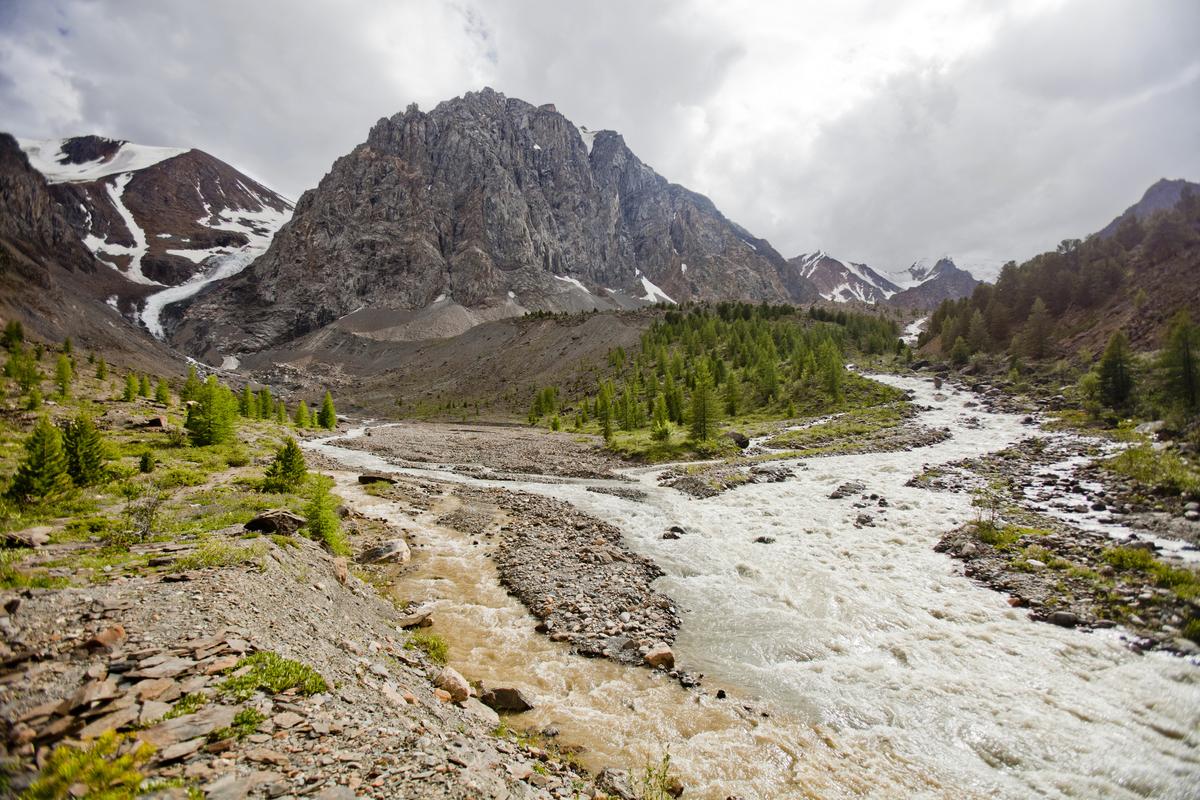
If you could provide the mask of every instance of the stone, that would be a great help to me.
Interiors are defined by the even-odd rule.
[[[138,720],[140,712],[139,706],[131,705],[126,708],[122,708],[99,718],[84,727],[78,734],[79,738],[85,740],[95,738],[108,730],[117,730]]]
[[[487,725],[488,729],[494,729],[500,725],[500,716],[496,711],[484,704],[475,698],[469,698],[462,703],[463,708],[473,714]]]
[[[644,655],[643,659],[646,664],[652,668],[658,668],[670,670],[674,667],[675,662],[672,650],[665,643],[660,643],[655,645]]]
[[[171,705],[168,703],[155,700],[150,700],[142,704],[138,720],[139,725],[146,725],[161,719],[170,709]]]
[[[482,692],[479,699],[483,704],[499,712],[521,713],[532,709],[533,705],[526,699],[519,689],[513,688],[492,688]]]
[[[342,585],[346,585],[349,579],[348,560],[344,557],[335,557],[332,562],[334,572],[334,576],[338,583]]]
[[[596,775],[596,787],[609,796],[623,800],[635,800],[638,796],[632,788],[629,775],[626,771],[612,768],[604,768]]]
[[[289,729],[294,727],[304,720],[301,715],[291,711],[286,711],[275,715],[271,718],[276,726],[282,729]]]
[[[367,485],[379,483],[385,483],[393,486],[397,481],[396,476],[375,472],[359,474],[358,483],[363,485]]]
[[[286,509],[273,509],[262,512],[246,523],[244,527],[247,531],[271,534],[293,535],[306,523],[304,518]]]
[[[749,438],[743,433],[735,431],[728,431],[723,435],[728,439],[734,443],[739,449],[745,449],[749,446],[750,442]]]
[[[395,621],[398,628],[405,629],[428,627],[433,624],[431,619],[432,611],[431,609],[413,611]]]
[[[157,664],[129,672],[127,678],[172,678],[192,669],[197,664],[194,660],[186,658],[170,658]]]
[[[1046,619],[1051,623],[1063,627],[1074,627],[1080,624],[1080,618],[1075,613],[1067,611],[1054,611]]]
[[[34,548],[43,546],[49,542],[50,534],[52,529],[47,526],[40,526],[18,531],[0,532],[0,547],[15,547]]]
[[[452,701],[458,703],[464,702],[470,695],[470,685],[463,676],[451,667],[444,667],[435,678],[434,685],[448,693]]]
[[[137,697],[142,700],[149,700],[158,698],[163,695],[172,687],[176,686],[176,682],[170,678],[160,678],[141,681],[134,686],[134,692]]]
[[[210,703],[194,713],[165,721],[138,734],[138,738],[161,749],[176,743],[199,737],[205,737],[214,730],[231,726],[235,716],[240,709],[236,707]]]
[[[253,748],[245,751],[245,758],[251,761],[268,764],[275,766],[285,767],[290,765],[290,758],[285,754],[265,748]]]
[[[368,564],[379,563],[393,563],[404,564],[409,562],[411,558],[411,552],[407,543],[402,539],[394,539],[367,550],[360,554],[356,560],[360,563]]]
[[[206,742],[206,737],[197,737],[191,739],[179,742],[162,749],[156,755],[157,759],[163,762],[168,762],[182,759],[198,751]]]
[[[775,542],[775,538],[768,536],[759,536],[754,539],[754,543],[767,544],[771,544]]]
[[[434,690],[433,695],[434,693],[435,698],[442,702],[446,703],[451,702],[452,698],[451,694],[445,690],[439,688]]]

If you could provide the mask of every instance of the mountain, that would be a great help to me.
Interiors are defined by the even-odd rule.
[[[44,175],[65,219],[96,258],[127,281],[117,291],[119,305],[129,314],[139,313],[150,332],[162,336],[158,318],[163,305],[192,295],[210,280],[234,274],[265,250],[276,230],[291,216],[291,202],[206,152],[194,149],[153,147],[91,135],[51,141],[18,140],[33,167]]]
[[[1108,238],[1116,233],[1120,225],[1125,219],[1132,217],[1140,221],[1146,219],[1156,212],[1174,209],[1183,195],[1184,190],[1189,188],[1195,195],[1200,195],[1200,184],[1182,179],[1171,180],[1162,178],[1150,186],[1139,201],[1128,208],[1097,233],[1101,238]]]
[[[813,282],[824,299],[839,302],[859,301],[873,304],[885,301],[901,288],[864,264],[840,261],[819,250],[815,253],[802,255],[789,259],[789,263],[795,266],[803,277]]]
[[[897,276],[898,283],[905,288],[889,297],[889,303],[897,307],[908,308],[932,309],[945,300],[954,300],[970,296],[980,282],[965,270],[958,268],[950,257],[939,258],[931,268],[926,262],[918,261]]]
[[[13,136],[0,132],[0,319],[18,319],[29,331],[47,340],[60,341],[70,335],[81,350],[103,351],[110,360],[152,369],[160,374],[180,363],[160,344],[130,327],[115,309],[115,296],[127,282],[119,274],[99,264],[80,240],[45,178],[31,164]],[[111,308],[104,299],[113,298]]]
[[[529,310],[577,311],[699,299],[739,298],[754,301],[811,302],[819,293],[768,244],[724,217],[708,198],[668,181],[638,159],[617,132],[579,128],[550,105],[535,106],[488,89],[443,102],[427,113],[415,106],[375,124],[364,143],[336,161],[317,187],[300,197],[292,220],[279,231],[266,254],[239,276],[209,289],[172,315],[173,340],[189,352],[208,355],[259,350],[289,341],[348,315],[372,338],[397,340],[454,335],[483,321],[522,314]]]

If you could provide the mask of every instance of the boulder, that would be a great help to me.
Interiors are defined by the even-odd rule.
[[[396,482],[395,476],[376,472],[359,474],[358,483],[365,485],[377,483],[385,483],[393,486]]]
[[[652,668],[660,668],[668,670],[674,668],[674,656],[672,651],[666,644],[660,643],[652,647],[644,656],[644,662]]]
[[[605,768],[600,771],[596,778],[596,787],[609,796],[623,800],[635,800],[638,796],[633,790],[629,775],[624,770]]]
[[[409,562],[411,558],[411,552],[409,547],[403,539],[394,539],[369,549],[358,556],[357,561],[364,564],[381,563],[395,563],[404,564]]]
[[[432,625],[431,615],[432,609],[418,609],[407,614],[396,621],[397,628],[406,629],[428,627]]]
[[[724,434],[725,438],[730,440],[740,449],[745,449],[749,446],[750,442],[749,438],[743,433],[735,431],[729,431]]]
[[[244,528],[248,531],[272,534],[293,535],[305,524],[305,518],[285,509],[272,509],[261,513],[245,524]]]
[[[1075,613],[1067,611],[1054,611],[1046,619],[1051,623],[1063,627],[1075,627],[1080,623],[1080,619]]]
[[[39,547],[48,543],[51,529],[47,526],[39,526],[19,531],[0,532],[0,547]]]
[[[480,697],[481,703],[499,712],[520,713],[534,708],[517,688],[495,688],[484,690]]]
[[[464,677],[451,667],[444,667],[438,674],[434,681],[435,685],[447,693],[451,701],[461,703],[467,700],[470,695],[470,686]]]

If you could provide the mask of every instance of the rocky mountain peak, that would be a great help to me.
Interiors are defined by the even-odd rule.
[[[222,352],[252,350],[279,344],[351,314],[372,314],[373,336],[406,338],[415,330],[460,331],[480,320],[523,314],[529,310],[577,311],[692,299],[733,299],[809,302],[818,296],[811,282],[798,275],[770,245],[724,217],[709,199],[666,180],[638,159],[619,133],[578,127],[549,104],[537,106],[486,88],[442,102],[426,113],[414,106],[374,123],[364,143],[336,162],[317,188],[303,195],[291,223],[280,231],[267,254],[242,275],[194,302],[180,328],[180,343],[198,353],[214,340]],[[438,324],[426,324],[430,315],[440,315]]]

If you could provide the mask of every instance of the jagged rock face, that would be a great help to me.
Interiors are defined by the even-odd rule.
[[[892,296],[889,300],[890,304],[903,308],[932,309],[945,300],[954,300],[970,296],[980,282],[968,272],[957,267],[951,259],[943,258],[938,260],[931,269],[915,263],[907,272],[921,282]]]
[[[723,217],[708,199],[668,182],[640,161],[614,131],[583,132],[550,106],[536,107],[488,89],[443,103],[427,114],[415,108],[376,123],[365,142],[337,161],[318,187],[302,195],[291,222],[278,233],[269,251],[238,277],[198,297],[186,311],[176,342],[194,351],[214,341],[224,350],[255,350],[285,342],[361,308],[422,309],[443,298],[470,309],[512,304],[514,314],[529,309],[562,309],[564,291],[573,290],[575,307],[613,308],[616,289],[627,297],[675,300],[721,298],[806,302],[818,296],[810,282],[789,274],[787,263],[768,245]]]
[[[901,289],[865,264],[840,261],[821,251],[790,258],[788,263],[795,267],[801,275],[814,283],[824,299],[839,302],[858,301],[873,304],[883,302]]]
[[[257,236],[263,244],[286,219],[291,207],[287,200],[205,152],[191,149],[148,147],[97,136],[83,136],[57,141],[22,141],[22,146],[51,185],[51,190],[69,224],[102,263],[112,267],[133,284],[170,286],[184,283],[204,270],[208,258],[228,255],[251,244]],[[131,286],[127,293],[136,296],[146,292]]]
[[[13,250],[12,269],[20,268],[22,274],[43,286],[49,286],[50,275],[44,264],[52,262],[71,272],[94,273],[96,263],[60,211],[43,178],[31,166],[14,138],[8,134],[0,133],[0,239]]]

